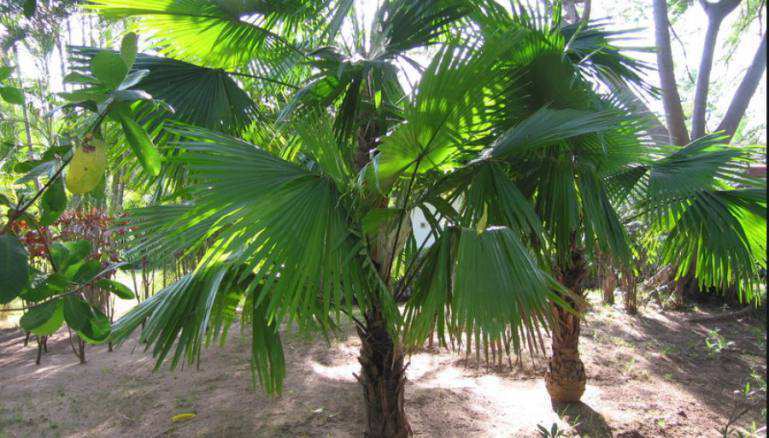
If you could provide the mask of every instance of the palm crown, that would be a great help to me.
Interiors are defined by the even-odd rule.
[[[252,367],[265,389],[279,392],[284,369],[278,326],[291,322],[306,330],[330,330],[346,315],[354,321],[362,338],[363,383],[371,406],[370,362],[402,379],[402,346],[420,345],[432,332],[478,345],[497,341],[516,351],[526,344],[536,348],[540,326],[551,326],[560,340],[558,327],[577,315],[586,262],[595,251],[611,255],[617,264],[630,263],[632,252],[620,205],[632,204],[632,214],[648,221],[653,236],[667,236],[658,251],[664,263],[677,262],[680,274],[693,270],[703,286],[738,284],[748,293],[763,259],[765,212],[762,190],[740,176],[743,153],[708,136],[682,148],[652,148],[643,119],[630,115],[610,94],[599,93],[599,81],[623,81],[652,94],[655,90],[640,79],[644,65],[622,54],[613,41],[622,35],[607,31],[601,23],[562,25],[558,9],[547,17],[522,8],[510,12],[493,2],[441,1],[384,1],[367,32],[357,19],[353,1],[213,2],[198,0],[97,0],[94,7],[109,17],[140,16],[141,25],[171,59],[145,55],[136,61],[150,73],[136,86],[179,106],[181,117],[147,111],[145,123],[165,123],[166,169],[182,169],[171,176],[187,187],[165,203],[132,212],[139,251],[169,256],[203,254],[195,271],[140,305],[117,323],[112,337],[123,339],[146,320],[142,336],[161,361],[172,352],[172,361],[197,358],[201,345],[226,333],[239,307],[252,328]],[[417,236],[412,221],[416,210],[427,220],[428,236]],[[421,70],[419,81],[404,89],[405,66]],[[242,78],[246,87],[267,92],[252,101],[232,78]],[[352,42],[345,48],[340,28],[351,26]],[[417,51],[432,58],[425,67],[413,59]],[[216,71],[217,75],[191,77],[195,72]],[[201,108],[204,118],[185,117]],[[374,339],[376,348],[367,350],[367,340]],[[404,309],[395,302],[408,296]],[[402,387],[392,395],[402,399]]]

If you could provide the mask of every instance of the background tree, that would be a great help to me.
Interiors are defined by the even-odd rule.
[[[702,0],[699,3],[706,13],[708,21],[707,29],[703,43],[696,83],[690,133],[682,107],[675,75],[671,44],[669,10],[667,0],[654,0],[653,5],[654,12],[655,38],[662,96],[668,128],[672,142],[679,145],[687,144],[690,138],[695,140],[709,132],[706,126],[706,114],[708,110],[708,91],[710,87],[710,75],[717,46],[717,37],[724,18],[735,10],[741,2],[740,0],[721,0],[717,2]],[[734,93],[730,104],[722,119],[713,132],[722,131],[729,137],[733,136],[756,90],[766,68],[766,34],[764,30],[761,42],[747,70]],[[761,14],[764,2],[747,2],[749,21]],[[679,8],[682,3],[684,10],[690,2],[678,2],[673,4]]]

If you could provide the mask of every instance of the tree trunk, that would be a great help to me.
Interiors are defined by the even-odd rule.
[[[717,37],[719,30],[724,18],[738,6],[740,0],[721,0],[716,3],[710,3],[704,0],[700,2],[708,17],[708,23],[696,81],[694,104],[692,116],[692,129],[691,138],[696,139],[706,134],[706,127],[707,100],[714,53],[717,41]]]
[[[584,392],[586,383],[586,375],[583,363],[580,358],[579,349],[579,341],[582,305],[580,301],[583,297],[582,282],[587,272],[582,252],[572,251],[571,266],[561,270],[560,282],[573,293],[576,297],[562,296],[564,300],[572,306],[574,310],[566,310],[553,304],[554,320],[554,325],[552,329],[552,352],[545,377],[545,383],[552,402],[578,402]]]
[[[689,138],[685,123],[685,119],[675,77],[669,30],[668,10],[666,0],[653,0],[653,13],[655,29],[655,38],[657,59],[662,97],[666,120],[671,142],[677,145],[684,145],[689,142]]]
[[[675,282],[671,304],[671,308],[676,309],[681,309],[686,305],[687,297],[695,294],[699,292],[694,272],[693,266],[688,273]]]
[[[613,306],[615,303],[614,291],[615,291],[617,284],[617,280],[616,276],[611,268],[604,268],[604,274],[602,280],[603,300],[603,304]]]
[[[744,115],[748,105],[755,92],[762,77],[767,64],[767,36],[764,32],[761,43],[755,54],[752,62],[735,93],[724,117],[717,129],[719,131],[724,131],[729,137],[733,136],[738,126],[740,121]]]
[[[30,123],[26,98],[24,104],[22,105],[22,111],[25,131],[25,135],[27,150],[27,158],[32,159],[34,158],[34,151],[32,141]],[[15,43],[12,48],[14,54],[14,58],[17,62],[16,71],[18,78],[20,88],[23,88],[23,82],[21,68],[21,63],[17,46]],[[36,185],[38,185],[38,181],[36,177],[34,181]]]
[[[367,430],[363,436],[374,438],[407,437],[412,433],[404,408],[404,390],[406,381],[403,349],[395,343],[386,328],[385,322],[380,310],[376,309],[366,312],[365,331],[358,326],[358,331],[361,341],[359,361],[361,365],[361,375],[357,377],[362,386],[367,418]]]
[[[624,306],[626,313],[633,315],[637,314],[637,287],[636,280],[635,276],[631,273],[626,273],[623,276],[623,286],[624,292],[623,296],[624,300]]]

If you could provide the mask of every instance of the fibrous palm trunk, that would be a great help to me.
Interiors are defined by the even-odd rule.
[[[385,322],[380,310],[374,309],[365,314],[365,330],[359,327],[358,332],[362,343],[360,353],[361,375],[357,377],[362,386],[367,417],[367,430],[364,436],[375,438],[406,437],[411,435],[411,429],[405,413],[404,398],[404,391],[406,379],[403,349],[396,344],[386,328]]]
[[[637,295],[637,288],[636,277],[631,273],[626,273],[623,276],[624,302],[624,306],[626,313],[633,315],[638,312]]]
[[[617,286],[617,276],[612,268],[610,260],[602,260],[601,274],[601,286],[603,294],[603,304],[611,306],[614,305],[615,301],[614,292]]]
[[[578,251],[573,251],[570,266],[561,270],[560,283],[572,292],[573,296],[561,296],[573,308],[569,310],[553,305],[554,319],[552,330],[552,351],[545,379],[546,386],[552,402],[578,402],[585,390],[586,378],[585,368],[579,353],[579,343],[581,316],[581,300],[583,296],[582,282],[587,271],[582,253]]]

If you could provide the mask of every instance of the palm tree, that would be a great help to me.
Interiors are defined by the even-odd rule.
[[[144,5],[101,2],[100,10],[108,14],[144,13],[164,39],[180,31],[186,17],[202,13],[206,20],[228,17],[211,58],[224,67],[250,49],[243,46],[253,36],[260,45],[280,45],[274,58],[256,68],[267,70],[272,84],[308,71],[304,85],[284,103],[275,123],[264,121],[238,133],[240,139],[199,127],[177,125],[168,131],[179,140],[172,152],[174,162],[182,164],[189,177],[182,203],[148,207],[134,212],[132,222],[140,231],[137,252],[165,255],[206,251],[195,271],[140,305],[115,325],[114,340],[121,340],[146,319],[141,339],[151,345],[161,361],[173,351],[172,363],[196,358],[202,343],[225,333],[239,306],[252,329],[252,362],[255,375],[268,392],[280,391],[284,369],[279,327],[293,322],[302,330],[325,331],[335,328],[343,314],[353,320],[361,339],[361,380],[367,411],[370,436],[405,436],[411,432],[404,410],[405,348],[425,341],[435,306],[445,306],[451,316],[446,322],[453,334],[463,329],[476,340],[504,340],[516,349],[536,336],[533,328],[545,322],[556,282],[542,270],[523,240],[538,229],[530,206],[511,184],[497,183],[502,171],[493,163],[464,165],[478,155],[490,131],[482,125],[486,103],[498,97],[495,64],[517,39],[482,40],[461,33],[457,23],[485,10],[460,2],[385,2],[376,14],[377,21],[364,41],[361,32],[354,48],[330,47],[306,52],[297,73],[285,73],[280,67],[296,55],[285,40],[271,31],[280,28],[301,29],[277,11],[269,29],[233,21],[229,12],[210,2],[201,10],[151,9],[163,2],[148,2]],[[427,277],[451,281],[451,293],[429,306],[409,307],[408,328],[396,303],[415,280],[426,281]],[[477,197],[478,192],[511,203],[502,210],[511,223],[491,223],[472,206],[459,216],[451,206],[452,200]],[[397,76],[409,51],[430,46],[443,40],[411,92],[404,91]],[[429,213],[433,226],[430,239],[440,242],[442,265],[425,264],[434,250],[424,251],[429,239],[417,240],[410,219],[415,208]],[[559,138],[577,135],[591,129],[588,123],[554,133]],[[345,2],[341,2],[333,15],[346,17]],[[185,57],[190,46],[168,53]],[[209,62],[208,54],[194,54],[198,62]],[[460,172],[461,179],[444,184]],[[529,132],[535,137],[548,132]],[[163,79],[173,88],[169,75]]]
[[[563,25],[558,8],[551,15],[497,15],[494,22],[486,22],[485,33],[498,32],[502,29],[529,29],[528,44],[504,63],[505,77],[520,78],[516,104],[505,111],[493,122],[499,135],[489,149],[489,156],[507,161],[511,180],[531,203],[542,224],[545,241],[534,241],[549,270],[569,292],[559,296],[578,312],[562,306],[553,306],[552,347],[545,384],[553,402],[576,402],[583,394],[587,377],[579,354],[580,314],[584,301],[584,284],[590,260],[597,261],[604,255],[631,274],[635,242],[630,241],[627,224],[642,218],[650,229],[644,243],[657,247],[662,263],[680,261],[678,279],[691,269],[701,286],[723,289],[735,283],[750,301],[760,265],[765,266],[766,217],[765,186],[742,176],[751,151],[732,149],[725,145],[726,139],[718,136],[703,137],[682,148],[654,148],[649,124],[643,118],[619,115],[632,113],[616,96],[596,93],[597,83],[621,83],[654,93],[641,79],[642,64],[621,54],[614,41],[622,32],[608,32],[602,23]],[[520,136],[521,128],[541,123],[535,130],[569,126],[582,117],[598,117],[607,113],[611,122],[586,135],[536,142]]]
[[[765,207],[749,196],[735,196],[721,170],[708,179],[690,177],[689,189],[672,196],[659,172],[670,159],[686,171],[711,163],[708,147],[663,152],[647,145],[645,126],[612,98],[597,92],[597,80],[620,80],[644,88],[638,72],[644,66],[620,54],[601,25],[561,26],[558,10],[551,22],[523,9],[513,14],[493,2],[392,0],[381,3],[369,28],[361,25],[353,1],[258,2],[252,5],[194,0],[99,0],[94,7],[109,17],[139,16],[141,26],[171,59],[145,56],[148,76],[135,87],[154,85],[153,96],[175,98],[181,112],[194,115],[198,108],[212,117],[168,122],[165,115],[148,114],[147,123],[166,123],[166,137],[178,140],[165,148],[173,183],[164,203],[133,211],[131,220],[138,231],[136,252],[163,257],[204,253],[193,272],[144,302],[115,325],[112,338],[122,340],[146,320],[141,336],[161,362],[170,354],[172,363],[197,359],[202,345],[224,335],[242,307],[242,321],[251,325],[253,374],[268,392],[279,392],[285,370],[279,328],[290,323],[305,331],[332,331],[344,316],[354,322],[362,344],[359,357],[369,436],[405,436],[411,432],[404,410],[405,353],[436,332],[443,343],[464,340],[465,346],[500,345],[516,353],[523,345],[538,349],[540,326],[551,326],[554,342],[546,384],[554,401],[577,401],[584,390],[585,376],[578,345],[585,268],[595,249],[623,264],[631,260],[627,234],[617,208],[621,199],[638,199],[643,217],[655,218],[659,234],[696,233],[706,216],[686,213],[699,193],[717,186],[729,208],[716,214],[738,220],[725,234],[745,233],[749,213],[760,219]],[[698,277],[710,285],[737,280],[748,286],[757,258],[745,239],[730,241],[749,255],[733,259],[718,245],[706,259],[727,264],[697,263]],[[217,81],[201,80],[191,87],[191,70],[237,80],[258,92],[257,102],[230,100]],[[430,224],[428,237],[417,236],[410,219],[418,209]],[[254,108],[239,124],[217,125],[217,114],[234,114]],[[409,68],[422,72],[418,82],[404,88]],[[693,248],[676,244],[663,253],[671,257]],[[730,151],[721,167],[729,167],[742,154]],[[676,161],[677,154],[690,154],[693,159]],[[181,65],[185,73],[167,68]],[[425,67],[416,57],[428,57]]]

